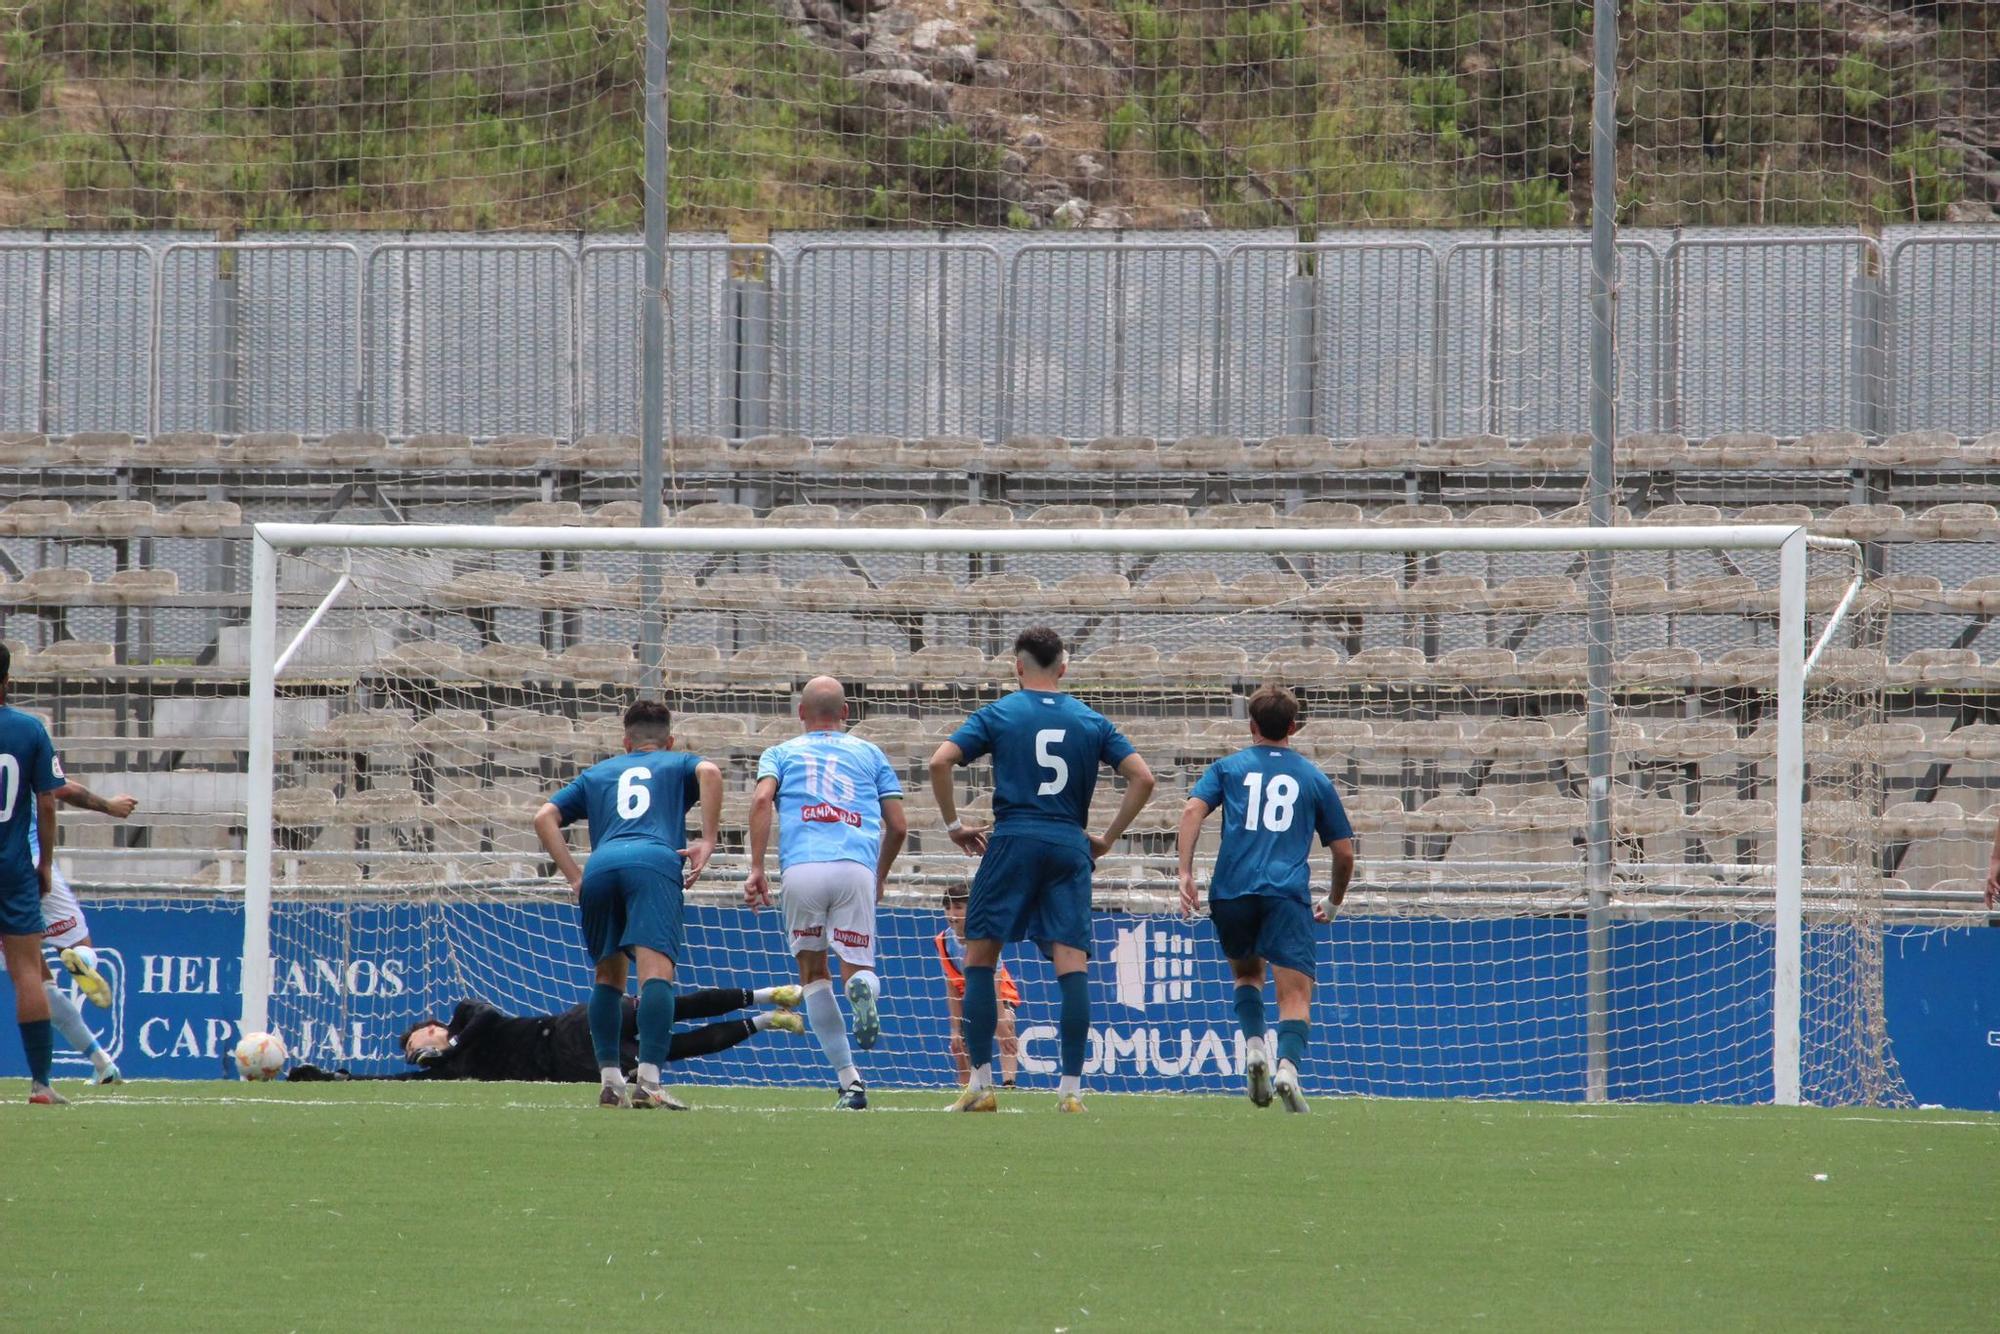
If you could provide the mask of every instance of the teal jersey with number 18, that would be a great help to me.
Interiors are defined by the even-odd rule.
[[[594,857],[606,852],[640,855],[675,854],[686,845],[686,815],[699,798],[695,772],[700,756],[677,751],[639,751],[616,756],[592,766],[550,798],[565,825],[586,817]]]
[[[1310,902],[1310,856],[1315,835],[1327,845],[1354,836],[1332,782],[1314,765],[1288,746],[1251,746],[1210,765],[1189,795],[1222,814],[1221,843],[1209,891],[1211,900],[1261,894]]]

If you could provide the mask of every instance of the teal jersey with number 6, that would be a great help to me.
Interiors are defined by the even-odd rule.
[[[1315,835],[1327,846],[1354,835],[1332,782],[1314,765],[1288,746],[1251,746],[1210,765],[1189,793],[1212,811],[1222,810],[1221,844],[1209,890],[1211,901],[1259,894],[1311,901],[1309,860]]]
[[[1100,764],[1116,769],[1135,749],[1108,719],[1066,693],[1021,689],[975,712],[950,739],[968,763],[990,753],[993,761],[995,834],[1021,833],[1072,844],[1082,844]]]
[[[607,852],[655,857],[662,851],[676,855],[686,844],[686,815],[699,798],[695,772],[700,756],[677,751],[639,751],[616,756],[592,766],[550,798],[566,825],[586,817],[594,857]]]

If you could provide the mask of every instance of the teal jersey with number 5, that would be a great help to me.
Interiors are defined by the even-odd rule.
[[[594,856],[606,852],[652,855],[678,853],[686,844],[686,815],[699,798],[695,772],[700,756],[677,751],[639,751],[616,756],[592,766],[550,798],[566,825],[586,817]]]
[[[994,772],[994,829],[997,834],[1020,833],[1081,845],[1100,765],[1116,769],[1135,749],[1108,719],[1067,694],[1023,688],[975,712],[950,739],[968,763],[990,753]]]
[[[1221,844],[1209,890],[1211,901],[1261,894],[1310,902],[1310,859],[1314,836],[1329,846],[1354,834],[1332,783],[1317,767],[1288,746],[1251,746],[1210,765],[1189,793],[1212,811],[1222,810]]]

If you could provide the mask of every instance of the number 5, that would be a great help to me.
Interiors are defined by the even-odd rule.
[[[1037,789],[1037,795],[1045,796],[1061,793],[1066,787],[1070,773],[1068,764],[1062,756],[1052,753],[1049,747],[1062,741],[1067,733],[1064,729],[1045,729],[1037,733],[1035,739],[1036,758],[1039,765],[1050,772],[1051,777],[1043,781]]]

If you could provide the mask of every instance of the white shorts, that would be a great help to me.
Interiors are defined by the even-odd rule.
[[[58,869],[52,876],[53,886],[50,894],[41,900],[46,930],[43,942],[47,948],[58,950],[83,942],[90,934],[88,923],[71,888]]]
[[[792,952],[830,950],[851,966],[873,968],[875,957],[875,870],[854,861],[799,863],[783,872],[782,905]]]

